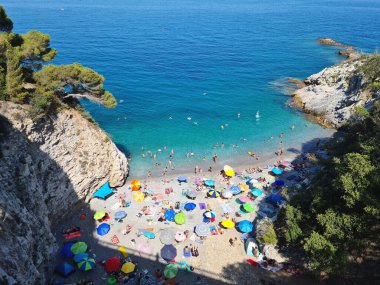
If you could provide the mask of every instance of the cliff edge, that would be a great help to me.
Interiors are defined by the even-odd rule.
[[[29,119],[27,106],[0,101],[0,257],[0,278],[4,278],[10,284],[47,284],[46,274],[49,270],[50,261],[57,248],[51,229],[74,207],[82,201],[88,201],[94,191],[107,181],[114,187],[123,185],[128,175],[128,163],[126,158],[102,130],[82,116],[78,111],[71,109],[64,109],[55,115],[47,117],[36,122]]]

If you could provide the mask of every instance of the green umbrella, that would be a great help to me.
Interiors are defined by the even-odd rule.
[[[186,217],[184,213],[179,213],[175,215],[174,219],[175,223],[181,225],[185,223],[186,221]]]
[[[78,263],[78,268],[84,271],[88,271],[94,268],[96,263],[96,261],[92,258],[86,258],[84,259]]]
[[[191,271],[190,266],[188,265],[186,261],[181,261],[177,263],[178,268],[184,270]]]
[[[253,212],[254,210],[253,206],[249,203],[244,203],[243,206],[244,210],[249,213]]]
[[[177,273],[178,273],[178,269],[177,268],[175,265],[176,264],[171,263],[166,266],[164,270],[164,274],[165,278],[170,279],[176,277]]]
[[[106,212],[104,211],[98,211],[94,214],[93,218],[96,220],[99,220],[103,218],[105,215],[106,217]]]
[[[114,277],[112,276],[108,278],[107,281],[109,285],[113,285],[117,283],[117,279]]]
[[[76,242],[71,248],[72,253],[75,255],[77,254],[86,252],[87,248],[87,244],[84,242]]]

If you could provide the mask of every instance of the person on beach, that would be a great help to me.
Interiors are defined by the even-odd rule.
[[[197,164],[195,167],[194,173],[195,172],[196,175],[199,171],[199,168]]]
[[[217,163],[218,158],[217,154],[214,154],[213,158],[213,162],[216,163]]]
[[[213,170],[212,166],[210,166],[208,171],[210,172],[214,171]]]

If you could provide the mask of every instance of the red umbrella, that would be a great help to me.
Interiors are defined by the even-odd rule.
[[[109,272],[115,271],[120,269],[120,265],[121,263],[120,258],[116,257],[111,257],[113,258],[110,258],[106,261],[105,266],[106,271]]]

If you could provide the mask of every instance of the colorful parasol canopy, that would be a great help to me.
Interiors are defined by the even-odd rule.
[[[257,197],[260,197],[263,193],[263,191],[257,188],[255,188],[251,191],[252,195],[253,195]]]
[[[282,180],[275,180],[274,184],[277,186],[281,187],[285,185],[285,182]]]
[[[88,258],[85,258],[81,261],[78,264],[78,268],[84,271],[88,271],[94,268],[96,264],[96,261],[92,258],[86,257]]]
[[[119,220],[125,218],[127,215],[128,214],[124,211],[117,211],[114,216],[116,220],[117,219]]]
[[[144,234],[144,236],[148,238],[149,239],[154,239],[155,238],[155,234],[154,233],[149,231],[145,231]]]
[[[225,165],[223,169],[225,174],[230,177],[234,176],[235,174],[235,173],[232,167],[228,165]]]
[[[136,202],[142,202],[144,200],[145,196],[141,191],[136,191],[133,195],[134,198]]]
[[[172,245],[166,245],[161,249],[160,254],[161,252],[161,257],[165,260],[169,261],[174,259],[177,255],[177,249]]]
[[[160,235],[160,240],[162,244],[168,245],[173,244],[175,237],[175,235],[171,230],[167,229],[165,230],[163,230]]]
[[[275,177],[273,175],[267,174],[265,175],[264,176],[264,177],[266,181],[271,183],[275,181]]]
[[[211,180],[206,180],[204,184],[209,187],[211,187],[215,186],[215,181]]]
[[[239,196],[239,201],[242,203],[247,203],[251,201],[251,199],[247,196],[241,196],[240,198]]]
[[[121,271],[126,274],[128,274],[134,271],[135,269],[135,264],[131,262],[126,262],[128,263],[124,263],[121,268]]]
[[[186,203],[184,207],[186,209],[184,210],[190,211],[194,210],[196,208],[196,204],[194,203]]]
[[[106,216],[106,212],[102,210],[103,211],[99,211],[95,212],[94,217],[93,215],[94,220],[99,220]]]
[[[271,172],[272,170],[272,174],[273,173],[276,175],[281,175],[283,173],[283,169],[277,167],[273,167],[275,168],[272,168]]]
[[[239,184],[238,186],[242,191],[246,191],[249,190],[249,186],[246,184]]]
[[[76,262],[77,263],[88,257],[89,257],[87,253],[79,253],[75,255],[74,255],[73,259],[75,263]]]
[[[232,186],[230,187],[230,191],[231,191],[233,195],[237,195],[237,194],[241,193],[241,191],[240,187],[236,186]]]
[[[175,239],[176,241],[181,242],[185,240],[186,238],[184,232],[180,231],[177,231],[175,235]]]
[[[86,243],[84,242],[77,242],[72,245],[71,250],[73,253],[74,254],[82,253],[86,252],[88,247]]]
[[[197,225],[196,224],[195,231],[195,232],[198,236],[203,237],[208,236],[210,232],[210,229],[208,225],[204,223],[202,223]]]
[[[230,190],[226,189],[227,190],[223,190],[221,194],[224,198],[230,198],[234,195],[233,194]]]
[[[243,206],[244,211],[247,211],[245,212],[250,213],[254,211],[254,210],[253,206],[249,203],[244,203]]]
[[[165,211],[165,217],[167,221],[174,221],[175,214],[176,214],[174,210],[170,209],[169,209]]]
[[[103,236],[107,234],[110,230],[110,225],[106,223],[104,223],[100,224],[97,228],[97,231],[98,235]]]
[[[223,220],[221,223],[222,226],[226,228],[232,228],[236,225],[235,224],[233,221],[229,220]]]
[[[118,270],[120,268],[121,262],[120,258],[119,258],[115,256],[115,257],[108,258],[105,264],[105,268],[107,272],[112,272]]]
[[[72,245],[73,247],[73,243],[71,242],[69,242],[65,244],[64,245],[61,250],[60,253],[63,258],[69,258],[73,256],[74,255],[72,251],[71,250]]]
[[[177,273],[178,273],[178,269],[175,265],[174,263],[171,263],[167,265],[164,270],[164,274],[165,278],[170,279],[176,277]]]
[[[179,213],[175,215],[174,220],[176,224],[181,225],[185,223],[186,221],[186,215],[183,213]]]
[[[214,216],[216,216],[214,211],[209,210],[209,211],[204,212],[203,216],[204,214],[204,218],[205,217],[209,219],[212,219],[216,217]]]
[[[141,187],[141,182],[138,180],[136,179],[131,182],[131,187],[133,191],[138,191]]]
[[[247,220],[243,220],[238,223],[238,227],[240,231],[245,233],[250,232],[253,230],[253,226],[252,222],[251,222]]]
[[[211,197],[215,198],[220,197],[220,192],[215,190],[209,190],[207,194],[208,194],[209,197]]]

